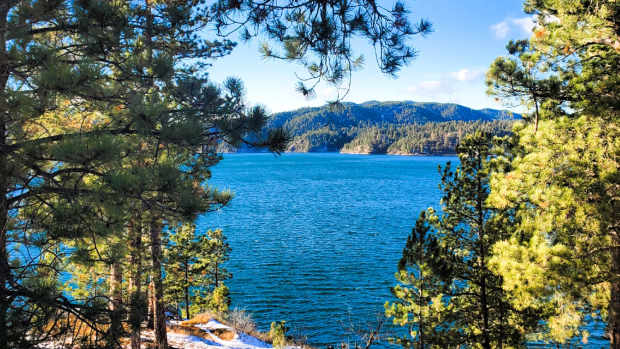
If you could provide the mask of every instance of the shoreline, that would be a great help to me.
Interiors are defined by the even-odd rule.
[[[354,155],[378,155],[401,156],[418,157],[439,156],[454,157],[458,155],[455,153],[431,153],[427,154],[421,153],[374,153],[352,152],[333,151],[317,152],[304,152],[286,151],[281,154],[331,154]],[[219,154],[225,155],[246,154],[275,154],[270,152],[223,152]]]

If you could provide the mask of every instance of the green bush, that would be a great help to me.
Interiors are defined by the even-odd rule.
[[[209,310],[219,314],[224,314],[228,312],[231,303],[230,292],[227,286],[222,285],[215,288],[209,299],[208,304]]]
[[[286,334],[288,330],[286,326],[286,321],[281,321],[278,323],[272,321],[269,336],[271,337],[273,346],[279,349],[283,348],[286,344]]]

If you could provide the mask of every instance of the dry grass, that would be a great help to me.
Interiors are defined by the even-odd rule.
[[[242,310],[234,310],[225,317],[221,315],[208,312],[202,313],[197,315],[191,319],[182,322],[177,325],[168,326],[170,333],[176,333],[190,335],[209,340],[213,340],[206,332],[194,326],[198,324],[205,324],[211,320],[215,320],[234,329],[234,331],[223,329],[210,330],[210,332],[219,338],[228,341],[234,339],[237,333],[244,333],[259,339],[264,342],[272,344],[274,342],[268,332],[259,332],[256,328],[255,324],[250,315]],[[314,349],[306,344],[304,340],[287,337],[287,345],[294,345],[301,348]]]
[[[204,331],[194,326],[194,325],[207,323],[211,320],[216,320],[229,326],[229,325],[224,322],[219,320],[217,316],[212,313],[206,312],[197,315],[191,319],[182,322],[178,325],[169,327],[172,333],[173,332],[191,335],[206,339],[211,339]],[[236,332],[224,329],[215,329],[209,331],[221,339],[228,341],[234,339],[236,336]]]
[[[211,320],[216,320],[217,318],[215,315],[209,312],[205,312],[199,314],[195,316],[191,319],[187,320],[181,322],[181,325],[188,326],[202,323],[206,323],[210,321]]]
[[[172,325],[167,327],[167,331],[170,333],[174,333],[194,336],[206,339],[211,339],[206,332],[196,327],[189,325]]]
[[[198,337],[209,340],[212,340],[211,336],[203,330],[197,327],[190,325],[173,325],[168,327],[168,332],[173,333],[189,335]],[[209,331],[216,336],[222,340],[228,341],[232,340],[236,337],[236,333],[232,331],[224,329],[215,329]]]
[[[213,333],[221,339],[224,340],[229,341],[235,339],[235,337],[238,335],[233,331],[232,331],[224,329],[216,329],[210,331]]]
[[[60,343],[71,346],[78,343],[85,344],[93,344],[101,342],[107,331],[109,326],[101,324],[90,324],[83,321],[79,318],[72,314],[62,314],[49,322],[42,329],[43,332],[54,338]]]
[[[228,314],[227,318],[229,323],[231,327],[235,329],[237,332],[250,333],[256,332],[256,325],[251,316],[251,315],[244,311],[245,310],[235,308]]]

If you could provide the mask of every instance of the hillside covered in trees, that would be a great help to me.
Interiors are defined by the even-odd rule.
[[[391,154],[406,155],[429,154],[453,154],[458,143],[466,135],[480,129],[493,134],[502,135],[508,134],[515,119],[519,119],[520,115],[505,111],[489,109],[476,110],[455,104],[433,103],[422,103],[409,101],[395,102],[380,102],[372,101],[359,104],[345,103],[339,108],[335,109],[328,106],[313,108],[304,108],[288,112],[276,113],[269,121],[265,129],[284,128],[292,138],[287,147],[288,152],[335,152],[369,154]],[[247,147],[241,147],[239,151],[252,151]],[[235,151],[228,146],[222,151]]]
[[[345,153],[370,154],[418,155],[427,154],[451,154],[456,152],[456,147],[466,135],[473,133],[478,130],[501,136],[509,133],[514,120],[494,120],[492,121],[451,121],[435,123],[415,124],[398,127],[391,125],[384,127],[371,127],[361,129],[352,141],[345,144],[339,152]]]

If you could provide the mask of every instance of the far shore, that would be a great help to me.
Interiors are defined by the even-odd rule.
[[[439,156],[454,157],[458,155],[455,153],[381,153],[359,152],[352,152],[332,151],[310,152],[285,151],[284,154],[332,154],[355,155],[379,155],[402,156],[418,157],[431,156]],[[223,152],[220,154],[271,154],[267,151],[262,151],[260,152]]]

